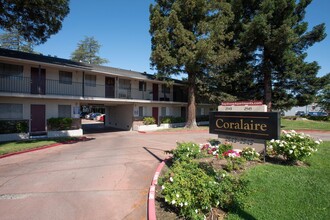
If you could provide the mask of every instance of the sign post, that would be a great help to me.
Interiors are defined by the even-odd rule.
[[[273,139],[278,139],[280,135],[280,116],[278,112],[257,112],[255,108],[260,108],[260,110],[264,108],[263,105],[247,106],[235,105],[231,106],[227,105],[219,106],[219,111],[223,108],[231,107],[231,110],[215,112],[210,112],[210,122],[209,133],[216,134],[221,138],[228,142],[231,142],[237,146],[242,146],[258,144],[261,146],[264,145],[264,160],[265,162],[266,148],[266,141]],[[247,108],[247,111],[232,111],[233,109],[238,110],[237,108]]]

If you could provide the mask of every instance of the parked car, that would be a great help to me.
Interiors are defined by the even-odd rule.
[[[102,114],[101,117],[100,115],[98,120],[104,122],[105,116],[105,114]]]
[[[89,118],[91,120],[96,120],[97,116],[100,116],[102,114],[100,113],[92,113]]]
[[[89,113],[85,115],[85,119],[90,119],[90,116],[94,113]]]
[[[81,112],[80,114],[80,118],[86,118],[86,115],[89,113],[85,112]]]
[[[323,116],[328,116],[328,113],[326,112],[310,112],[309,111],[308,116],[314,116],[318,117]]]
[[[96,116],[96,119],[94,120],[101,121],[101,117],[105,118],[104,117],[104,114],[103,114]]]
[[[298,116],[306,116],[306,113],[303,111],[297,111],[295,115]]]

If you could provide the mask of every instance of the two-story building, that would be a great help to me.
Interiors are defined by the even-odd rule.
[[[83,105],[102,107],[106,115],[105,126],[128,130],[133,130],[135,124],[141,121],[143,117],[152,116],[159,122],[160,117],[167,116],[182,117],[186,118],[187,96],[185,86],[179,80],[170,85],[163,81],[157,80],[154,76],[149,74],[109,67],[85,64],[55,57],[15,51],[0,48],[0,120],[27,120],[29,124],[29,134],[47,132],[47,119],[61,117],[78,118]],[[197,108],[200,115],[208,115],[210,105],[202,105]]]

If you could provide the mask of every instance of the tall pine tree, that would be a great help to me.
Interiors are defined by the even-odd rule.
[[[154,5],[150,5],[150,33],[152,37],[152,44],[151,65],[158,70],[158,75],[164,77],[180,74],[188,74],[188,117],[186,127],[191,128],[196,126],[196,83],[202,80],[207,76],[212,74],[214,67],[220,68],[233,61],[240,55],[236,48],[230,48],[225,45],[232,39],[233,33],[228,31],[234,17],[229,4],[221,1],[213,0],[174,0],[168,1],[160,0],[156,0]]]
[[[232,83],[229,85],[236,88],[232,90],[239,97],[256,99],[263,98],[269,112],[273,106],[276,109],[287,109],[295,105],[304,105],[313,101],[322,83],[319,78],[316,77],[319,67],[316,62],[309,63],[305,61],[307,54],[306,50],[314,44],[321,41],[326,37],[324,24],[317,25],[308,32],[308,23],[304,21],[306,7],[310,4],[312,0],[230,0],[235,16],[235,20],[232,30],[235,34],[231,44],[239,47],[242,55],[236,64],[227,69],[227,74],[238,75],[242,79],[252,79],[249,81],[237,81],[237,84]],[[240,88],[247,88],[250,92],[243,94],[239,92]]]
[[[19,35],[23,37],[26,41],[35,44],[40,44],[45,43],[48,38],[52,35],[56,34],[62,27],[62,23],[64,19],[70,12],[69,5],[69,0],[35,0],[31,1],[13,0],[0,0],[0,28],[10,32],[14,30],[18,31]]]

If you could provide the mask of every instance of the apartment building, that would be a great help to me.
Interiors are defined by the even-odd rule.
[[[128,130],[133,130],[135,124],[140,122],[145,116],[153,116],[158,122],[162,116],[186,117],[187,95],[185,87],[179,80],[170,85],[163,81],[157,80],[154,75],[127,70],[103,66],[85,64],[55,57],[21,52],[4,49],[0,49],[0,120],[26,120],[29,124],[29,134],[47,132],[47,119],[60,117],[79,118],[82,110],[95,107],[102,108],[106,115],[105,126]],[[199,105],[198,112],[203,115],[208,115],[210,105]]]

